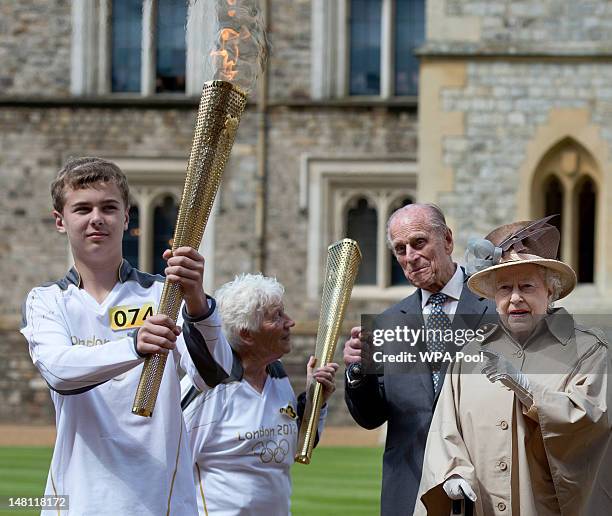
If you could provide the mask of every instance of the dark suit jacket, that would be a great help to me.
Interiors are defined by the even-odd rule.
[[[418,362],[408,371],[391,371],[391,367],[385,367],[383,375],[368,374],[357,387],[345,386],[345,397],[348,408],[355,421],[364,428],[373,429],[387,422],[387,435],[383,463],[383,473],[381,503],[381,514],[385,516],[398,515],[412,515],[420,481],[425,444],[439,390],[435,394],[429,366]],[[391,328],[399,325],[419,328],[424,324],[421,305],[421,289],[376,317],[375,326],[379,328]],[[485,314],[495,315],[495,305],[490,301],[475,295],[467,288],[466,277],[453,322],[453,327],[469,327],[475,330],[480,324]],[[417,350],[423,350],[422,344],[417,344]],[[444,382],[441,376],[440,386]],[[408,352],[409,347],[403,344]]]

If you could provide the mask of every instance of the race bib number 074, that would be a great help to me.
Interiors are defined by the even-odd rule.
[[[135,305],[117,306],[110,308],[109,312],[110,324],[112,330],[121,330],[139,327],[143,325],[145,319],[154,314],[154,307],[153,303],[147,303],[140,306]]]

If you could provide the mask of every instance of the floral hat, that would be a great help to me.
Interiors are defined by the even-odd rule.
[[[484,239],[470,239],[465,257],[467,274],[471,276],[468,281],[468,287],[478,295],[491,299],[495,298],[494,272],[500,269],[525,264],[536,264],[559,273],[561,285],[560,299],[566,296],[575,288],[577,280],[574,270],[568,264],[556,259],[560,238],[559,230],[554,226],[547,223],[555,214],[536,221],[522,221],[500,226],[487,235]]]

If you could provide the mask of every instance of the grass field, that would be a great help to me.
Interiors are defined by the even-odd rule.
[[[379,496],[381,472],[381,448],[320,447],[315,450],[312,463],[307,466],[296,464],[293,469],[293,487],[292,512],[294,516],[335,516],[343,514],[358,515],[376,515],[379,511]],[[40,496],[43,492],[52,452],[51,448],[16,448],[0,447],[0,499],[4,503],[8,496]],[[0,516],[31,516],[39,514],[39,511],[19,510],[0,510]]]
[[[321,447],[314,450],[312,463],[306,466],[298,464],[293,465],[293,487],[292,512],[294,516],[328,516],[349,515],[354,516],[379,514],[379,499],[382,468],[382,448]]]
[[[3,505],[8,497],[26,497],[39,496],[43,495],[48,470],[52,454],[52,449],[39,447],[29,448],[18,448],[0,447],[0,499]],[[23,516],[38,515],[41,511],[35,511],[16,509],[4,510],[0,508],[0,516]]]

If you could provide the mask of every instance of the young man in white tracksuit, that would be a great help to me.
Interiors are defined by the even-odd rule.
[[[156,315],[164,278],[138,271],[122,258],[122,237],[128,223],[128,189],[126,177],[114,163],[98,158],[78,158],[65,165],[52,185],[53,211],[57,230],[68,236],[75,265],[63,279],[32,289],[24,303],[22,333],[27,339],[32,360],[49,386],[56,413],[57,437],[45,492],[46,496],[68,496],[68,511],[59,514],[90,515],[191,515],[197,512],[189,450],[180,405],[179,369],[184,371],[198,388],[207,391],[228,377],[232,362],[231,350],[221,331],[214,300],[205,296],[202,285],[205,260],[196,250],[185,247],[163,253],[167,261],[166,278],[181,286],[185,301],[179,321],[183,330],[165,315]],[[152,353],[165,353],[167,361],[153,415],[149,418],[134,415],[131,411],[145,356]],[[57,508],[42,514],[58,514]]]

